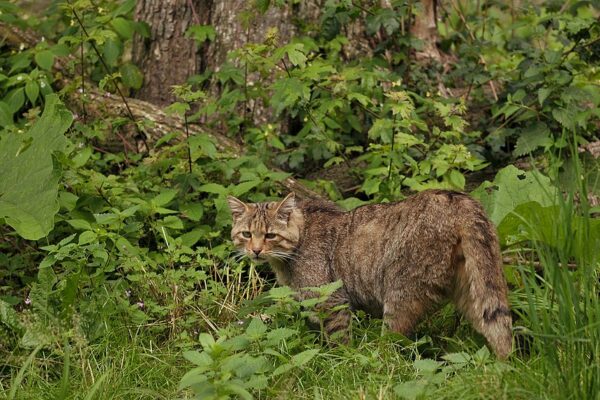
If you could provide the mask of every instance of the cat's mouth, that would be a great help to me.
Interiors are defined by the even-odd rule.
[[[259,264],[264,263],[268,261],[266,255],[262,254],[256,254],[248,255],[248,258],[254,262]]]

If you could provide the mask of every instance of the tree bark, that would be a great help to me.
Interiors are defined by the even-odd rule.
[[[135,10],[135,20],[146,22],[150,28],[150,38],[143,38],[138,33],[134,36],[132,57],[134,62],[144,73],[144,86],[136,93],[135,97],[160,105],[167,105],[175,100],[171,89],[172,85],[181,85],[192,75],[198,72],[200,62],[194,40],[184,36],[191,24],[207,24],[212,1],[190,0],[138,0]]]
[[[423,42],[423,48],[416,52],[416,60],[433,59],[438,61],[442,61],[442,55],[437,46],[438,39],[437,24],[437,0],[420,0],[420,12],[416,15],[414,23],[411,28],[411,34],[415,37]]]

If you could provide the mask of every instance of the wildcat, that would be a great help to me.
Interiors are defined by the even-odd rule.
[[[344,284],[322,306],[330,310],[340,305],[349,305],[349,308],[338,307],[323,323],[328,334],[348,328],[352,309],[361,309],[377,317],[383,317],[387,328],[408,336],[425,314],[447,299],[453,301],[457,308],[486,339],[499,358],[505,358],[512,351],[511,319],[507,298],[507,285],[503,274],[498,239],[494,228],[479,203],[465,193],[445,190],[426,190],[399,202],[362,206],[346,213],[332,204],[316,201],[297,201],[293,192],[279,202],[245,203],[234,197],[227,198],[233,218],[231,237],[236,248],[256,262],[269,262],[277,277],[278,283],[297,289],[319,286],[339,280]]]

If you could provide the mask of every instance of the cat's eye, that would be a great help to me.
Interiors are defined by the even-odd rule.
[[[265,236],[266,239],[274,239],[276,236],[276,234],[274,233],[266,233]]]
[[[252,234],[251,236],[251,232],[247,231],[243,231],[242,234],[243,237],[248,239],[251,238]]]

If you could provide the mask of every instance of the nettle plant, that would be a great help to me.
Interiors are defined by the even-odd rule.
[[[249,302],[240,313],[241,316],[251,315],[244,320],[236,321],[217,332],[216,337],[208,333],[200,333],[199,340],[202,351],[191,350],[184,353],[184,358],[196,365],[181,378],[179,389],[190,388],[197,398],[228,398],[233,395],[248,399],[254,398],[253,394],[264,394],[275,393],[275,389],[280,385],[285,385],[288,378],[305,365],[310,363],[321,351],[317,338],[319,333],[309,328],[305,319],[298,317],[311,315],[322,321],[328,315],[315,312],[313,307],[322,303],[342,285],[340,281],[331,284],[309,289],[315,293],[315,298],[299,301],[294,298],[295,292],[288,287],[273,288]]]
[[[511,152],[514,157],[521,157],[531,153],[548,155],[566,147],[569,141],[581,144],[596,137],[600,99],[597,88],[597,62],[600,58],[600,25],[597,18],[598,7],[586,2],[562,3],[558,2],[530,3],[521,7],[518,17],[512,14],[510,8],[499,4],[490,4],[482,9],[477,9],[476,4],[467,2],[446,12],[441,28],[444,46],[454,48],[462,66],[451,73],[453,80],[470,80],[473,90],[472,97],[476,106],[490,108],[491,115],[481,119],[477,127],[487,133],[485,140],[494,153]],[[498,101],[490,102],[490,93],[484,94],[483,87],[489,92],[495,87]],[[507,30],[507,21],[513,22]]]
[[[85,0],[61,3],[61,18],[60,23],[64,28],[57,42],[68,46],[74,54],[72,67],[81,80],[72,83],[80,88],[84,79],[89,79],[98,83],[100,88],[114,92],[117,84],[124,92],[133,89],[140,89],[143,83],[143,75],[138,67],[124,57],[128,52],[135,33],[145,38],[149,36],[149,27],[145,22],[133,21],[132,14],[135,4],[134,0],[119,1],[115,0],[105,0],[97,2],[90,2]]]
[[[249,101],[260,99],[268,103],[279,121],[292,121],[294,128],[272,123],[245,129],[245,141],[262,153],[275,151],[275,163],[300,172],[317,165],[328,166],[348,161],[350,157],[360,156],[358,160],[368,165],[353,172],[364,182],[359,191],[369,198],[375,195],[377,200],[401,198],[400,188],[407,187],[417,190],[433,185],[464,189],[464,178],[461,171],[473,171],[485,166],[482,158],[470,147],[480,136],[480,132],[468,130],[468,125],[464,118],[465,106],[463,102],[423,95],[408,90],[397,73],[366,63],[353,66],[343,65],[337,58],[323,53],[323,46],[312,39],[305,37],[277,48],[272,40],[259,44],[250,44],[232,54],[242,66],[236,67],[230,63],[215,75],[225,86],[219,99],[207,101],[204,109],[227,114]],[[244,72],[246,68],[252,73],[265,77],[277,70],[272,84],[245,89]]]
[[[33,48],[24,48],[17,52],[2,52],[0,56],[0,127],[8,127],[18,124],[23,124],[36,118],[44,104],[46,96],[54,92],[51,86],[53,79],[51,72],[56,57],[64,56],[69,53],[69,49],[63,45],[49,45],[47,41],[42,41]],[[0,14],[2,21],[22,27],[27,27],[26,23],[20,19],[18,6],[8,3],[3,3],[0,7]]]
[[[91,80],[99,83],[101,88],[114,91],[117,84],[125,90],[141,88],[143,75],[133,63],[124,60],[124,56],[135,32],[147,38],[149,30],[145,23],[133,21],[131,15],[136,2],[132,0],[123,1],[107,0],[92,3],[86,0],[51,4],[46,15],[40,18],[31,16],[26,20],[22,19],[23,11],[13,4],[8,3],[0,5],[0,14],[4,22],[26,29],[33,26],[41,30],[50,41],[43,40],[31,48],[23,48],[16,52],[4,52],[0,58],[0,121],[0,126],[7,127],[13,125],[19,126],[35,118],[44,105],[46,96],[54,92],[52,86],[57,76],[52,72],[57,60],[61,59],[61,68],[71,68],[79,78],[70,83],[66,90],[78,90],[82,85],[82,80]]]
[[[595,89],[595,70],[591,62],[598,57],[598,25],[593,7],[582,2],[562,10],[555,5],[535,5],[519,16],[519,23],[506,30],[506,20],[516,18],[508,7],[488,3],[483,11],[470,4],[441,8],[444,23],[440,25],[441,47],[460,55],[442,75],[436,69],[445,67],[434,64],[412,68],[411,49],[421,46],[406,30],[413,12],[407,3],[399,0],[386,9],[373,4],[362,8],[348,2],[326,3],[320,29],[310,36],[298,36],[288,43],[279,46],[277,31],[269,31],[262,43],[251,43],[230,53],[228,61],[214,74],[204,73],[200,80],[218,82],[221,90],[216,98],[209,96],[203,105],[203,112],[226,124],[232,136],[240,137],[259,154],[269,154],[279,166],[300,173],[357,158],[362,163],[351,171],[362,183],[356,192],[360,198],[378,201],[402,197],[401,189],[419,190],[432,186],[464,189],[464,173],[484,168],[486,160],[500,159],[509,151],[515,156],[553,152],[566,146],[562,129],[577,141],[584,142],[594,136],[600,100]],[[363,19],[367,33],[378,32],[378,45],[371,55],[358,56],[349,62],[343,48],[349,43],[342,27]],[[267,123],[254,127],[252,112],[245,111],[256,102],[267,103],[273,114]],[[214,31],[206,25],[195,34],[203,41],[214,39]],[[440,84],[460,94],[447,97],[437,95]],[[327,194],[339,199],[340,193],[333,187]],[[359,200],[351,200],[346,206],[357,205]],[[437,80],[427,76],[428,72],[435,72]],[[314,27],[299,27],[308,31]]]

